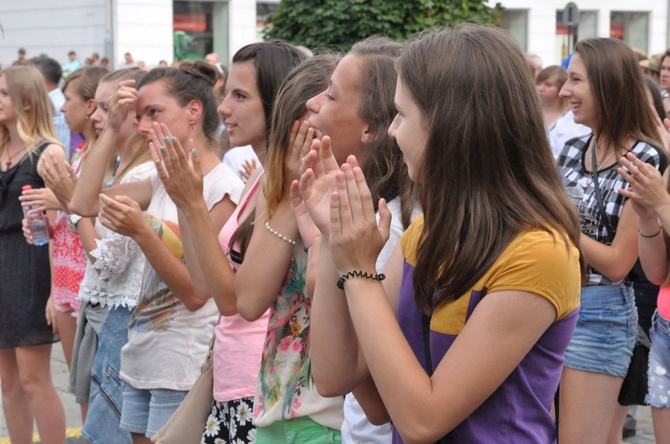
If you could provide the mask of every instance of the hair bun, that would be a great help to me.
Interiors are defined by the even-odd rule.
[[[193,62],[190,61],[182,62],[179,67],[179,70],[196,78],[202,79],[212,86],[216,85],[217,79],[216,69],[207,62],[198,60]]]

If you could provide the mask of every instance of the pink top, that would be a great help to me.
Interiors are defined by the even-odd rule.
[[[73,311],[73,316],[77,316],[81,302],[78,297],[80,285],[83,278],[87,262],[86,256],[78,233],[69,230],[69,215],[62,211],[58,211],[54,226],[54,231],[52,261],[52,293],[56,309],[62,312]],[[76,172],[79,168],[83,156],[79,155],[72,165]],[[85,142],[77,148],[80,154]]]
[[[659,314],[665,319],[670,319],[670,285],[661,287],[657,300],[657,306]]]
[[[253,322],[248,322],[238,314],[231,316],[222,316],[215,330],[216,339],[214,347],[214,385],[213,396],[216,401],[223,402],[245,398],[254,397],[269,318],[269,309],[262,317]],[[228,259],[230,265],[236,272],[240,265],[231,259],[229,245],[230,239],[241,222],[238,218],[248,203],[255,198],[263,174],[261,172],[249,190],[240,200],[236,209],[219,233],[219,242]]]

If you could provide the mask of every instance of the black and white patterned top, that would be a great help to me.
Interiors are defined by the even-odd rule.
[[[578,206],[581,222],[582,232],[591,238],[607,245],[611,244],[604,221],[602,220],[596,197],[591,171],[587,171],[584,166],[586,151],[591,142],[592,134],[581,138],[576,138],[568,141],[559,155],[557,163],[566,190],[573,201]],[[618,163],[598,171],[598,183],[604,207],[611,226],[615,232],[621,215],[626,198],[618,193],[617,189],[628,188],[628,183],[617,173]],[[642,161],[652,165],[663,172],[667,164],[667,157],[662,150],[643,142],[639,142],[630,150]],[[604,285],[610,285],[612,282],[590,266],[587,269],[587,286]]]

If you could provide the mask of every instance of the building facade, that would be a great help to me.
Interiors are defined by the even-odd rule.
[[[569,28],[563,20],[563,12],[569,0],[497,0],[506,8],[499,24],[512,34],[524,51],[540,55],[545,66],[561,63],[570,51],[572,44],[580,39],[592,37],[613,37],[618,38],[650,55],[664,52],[670,46],[669,23],[669,0],[573,0],[581,13],[576,28]],[[496,1],[488,1],[492,6]]]
[[[161,59],[171,63],[173,59],[200,58],[214,50],[225,64],[240,47],[260,39],[259,31],[265,16],[278,6],[281,0],[201,0],[193,1],[169,0],[0,0],[0,24],[4,34],[0,36],[0,63],[6,66],[16,60],[18,48],[25,48],[29,57],[46,54],[62,63],[66,63],[68,51],[75,50],[81,63],[94,52],[109,58],[113,67],[118,67],[124,60],[124,54],[129,51],[136,62],[143,61],[148,67],[155,66]],[[538,54],[546,65],[560,63],[570,51],[574,40],[595,36],[619,38],[649,54],[661,53],[670,46],[668,30],[669,0],[574,0],[581,12],[578,27],[570,28],[562,21],[562,12],[568,0],[499,0],[505,9],[499,24],[512,34],[524,51]]]
[[[279,4],[279,0],[210,0],[188,1],[166,0],[0,0],[0,22],[5,36],[0,39],[0,63],[6,66],[16,60],[18,48],[25,48],[29,58],[42,54],[46,54],[62,63],[66,63],[68,51],[75,50],[81,63],[94,52],[109,58],[112,66],[117,67],[124,62],[124,54],[129,51],[135,61],[144,61],[147,66],[156,66],[161,59],[171,63],[174,59],[199,58],[212,51],[219,53],[221,62],[227,62],[238,49],[249,43],[259,40],[258,21]]]

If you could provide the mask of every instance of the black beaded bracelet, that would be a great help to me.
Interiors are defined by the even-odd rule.
[[[371,274],[363,271],[353,270],[343,275],[338,279],[337,284],[338,288],[344,290],[344,284],[346,280],[352,277],[361,277],[371,279],[378,281],[382,281],[385,279],[385,275],[383,273],[375,274]]]

